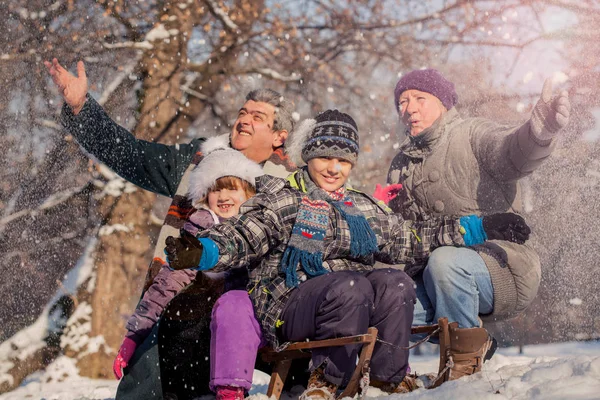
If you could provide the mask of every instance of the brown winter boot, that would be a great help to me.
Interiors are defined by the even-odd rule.
[[[395,394],[408,393],[420,388],[424,387],[423,381],[419,380],[417,374],[406,374],[401,383],[393,383],[380,381],[376,380],[372,380],[369,384],[373,387],[377,388],[389,394]]]
[[[447,318],[440,318],[438,322],[440,329],[440,357],[439,372],[437,377],[428,388],[434,388],[447,381],[458,379],[464,376],[470,375],[480,371],[485,360],[489,359],[495,350],[495,342],[485,329],[481,327],[471,328],[458,328],[458,324],[455,322],[448,324]]]
[[[299,400],[336,400],[336,393],[338,386],[326,380],[324,374],[324,367],[321,366],[313,371],[310,376],[306,390],[300,395]]]

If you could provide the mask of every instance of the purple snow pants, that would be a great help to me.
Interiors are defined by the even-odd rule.
[[[212,311],[210,360],[211,364],[209,388],[215,392],[217,386],[232,386],[241,387],[248,391],[251,387],[254,368],[258,349],[264,345],[260,326],[255,317],[253,305],[246,290],[232,290],[223,294],[216,302]]]
[[[371,361],[371,378],[386,382],[401,382],[408,366],[408,351],[400,348],[408,346],[416,296],[413,281],[402,271],[391,269],[381,269],[366,273],[344,271],[331,273],[310,279],[302,283],[292,292],[281,318],[284,322],[279,333],[283,341],[319,340],[365,333],[370,325],[379,329],[378,338],[382,340],[376,344]],[[240,290],[232,290],[222,295],[217,301],[213,309],[211,325],[211,369],[210,388],[214,391],[217,386],[239,386],[249,391],[258,349],[264,345],[260,326],[255,317],[253,306],[247,292]],[[314,369],[326,361],[325,375],[329,381],[338,384],[347,383],[356,365],[358,346],[345,346],[313,350],[311,364]]]
[[[313,278],[301,283],[291,296],[282,315],[281,340],[288,341],[320,340],[366,333],[369,326],[378,328],[378,337],[381,341],[376,343],[370,365],[371,369],[371,378],[386,382],[401,382],[408,366],[408,350],[402,349],[408,346],[416,296],[414,282],[402,271],[391,269],[379,269],[366,273],[343,271],[330,273]],[[326,361],[325,376],[331,382],[339,385],[348,383],[356,364],[359,346],[342,346],[312,350],[311,366],[314,370]]]

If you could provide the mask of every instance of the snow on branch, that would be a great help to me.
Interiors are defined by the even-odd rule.
[[[21,330],[0,344],[0,385],[11,386],[15,383],[14,369],[20,367],[24,363],[30,362],[33,355],[48,345],[46,339],[51,331],[57,328],[56,324],[61,322],[56,320],[52,313],[58,300],[64,295],[73,296],[81,285],[87,283],[89,291],[90,281],[94,279],[93,266],[98,243],[97,238],[91,236],[82,256],[75,266],[68,272],[54,295],[44,308],[37,320],[31,325]]]
[[[138,42],[129,41],[116,43],[110,43],[104,42],[103,47],[107,49],[115,49],[130,48],[148,50],[153,49],[153,45],[145,40],[144,41]]]
[[[15,54],[11,54],[3,53],[5,54],[0,54],[0,61],[9,61],[13,60],[17,58],[17,55]]]
[[[87,182],[85,185],[55,193],[49,197],[38,207],[30,209],[25,209],[0,219],[0,228],[4,227],[11,222],[25,216],[34,216],[43,211],[64,203],[74,196],[82,191],[87,186]]]
[[[112,171],[102,163],[97,163],[96,171],[107,181],[105,182],[100,179],[94,179],[92,182],[95,186],[103,190],[93,196],[97,199],[101,199],[105,196],[111,196],[116,198],[120,196],[124,193],[132,193],[138,190],[138,187],[122,178]],[[94,162],[98,162],[97,159],[93,158]]]
[[[301,80],[301,76],[293,71],[291,75],[284,75],[270,68],[255,68],[253,72],[258,73],[264,76],[275,80],[279,80],[285,82],[292,82]]]
[[[203,101],[208,100],[208,96],[191,88],[194,83],[200,74],[197,72],[192,72],[184,75],[184,81],[180,88],[185,94],[191,95]]]
[[[35,122],[44,127],[53,129],[58,131],[62,131],[64,129],[59,124],[54,121],[46,119],[39,118],[35,118]]]
[[[107,49],[116,49],[129,48],[145,50],[150,50],[154,48],[153,44],[151,42],[159,40],[168,40],[172,36],[176,35],[180,32],[176,29],[167,30],[164,25],[159,23],[145,35],[144,41],[135,42],[137,41],[129,41],[114,43],[110,43],[104,42],[103,47]]]
[[[44,340],[47,334],[48,316],[47,310],[30,326],[18,332],[7,340],[0,344],[0,384],[6,383],[11,387],[14,383],[14,378],[11,371],[20,360],[24,360],[47,345]]]
[[[138,61],[138,58],[126,65],[107,86],[100,97],[98,101],[99,104],[102,105],[106,103],[114,91],[116,90],[126,77],[128,77],[133,71]]]
[[[179,88],[185,93],[193,96],[201,100],[208,100],[208,96],[192,89],[184,85],[183,85]]]
[[[14,54],[4,53],[0,54],[0,61],[26,60],[39,56],[39,52],[35,49],[30,49],[25,52],[13,53]]]
[[[225,26],[229,30],[235,32],[239,30],[238,25],[233,22],[228,15],[222,8],[218,6],[217,2],[213,0],[205,0],[212,12]]]

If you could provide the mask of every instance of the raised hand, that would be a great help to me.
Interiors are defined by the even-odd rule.
[[[203,247],[199,240],[193,235],[184,230],[181,230],[181,237],[176,238],[172,236],[167,237],[165,242],[166,246],[164,251],[167,256],[167,261],[172,269],[177,270],[190,268],[194,269],[199,267],[203,249]]]
[[[393,184],[383,187],[379,184],[377,184],[374,192],[373,197],[387,204],[396,197],[402,188],[402,184]]]
[[[78,76],[74,75],[60,65],[57,59],[55,57],[52,62],[44,61],[44,64],[64,99],[67,104],[71,107],[73,114],[77,115],[81,110],[86,100],[86,95],[88,91],[88,82],[83,61],[79,61],[77,64],[77,72]]]
[[[532,132],[537,139],[546,140],[553,138],[562,128],[566,126],[569,120],[571,107],[567,91],[563,91],[556,97],[552,98],[552,83],[551,79],[547,79],[544,83],[541,96],[537,103],[533,109],[530,124]]]
[[[488,239],[505,240],[521,244],[528,240],[531,230],[524,220],[520,215],[512,213],[500,213],[482,217],[483,230],[485,231]]]

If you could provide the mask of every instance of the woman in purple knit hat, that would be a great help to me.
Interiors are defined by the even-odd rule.
[[[567,91],[553,97],[550,79],[544,83],[541,97],[533,109],[531,117],[522,125],[510,127],[480,118],[462,118],[456,108],[458,97],[453,83],[433,69],[411,71],[400,78],[394,90],[395,107],[407,135],[392,163],[388,175],[388,188],[378,190],[375,196],[389,203],[392,210],[411,220],[427,220],[433,216],[474,214],[482,216],[504,212],[519,213],[522,209],[519,179],[532,173],[552,153],[558,132],[568,123],[570,108]],[[417,300],[413,325],[433,324],[442,316],[454,323],[450,355],[456,360],[444,375],[443,380],[454,379],[479,371],[484,358],[483,349],[488,348],[492,340],[482,327],[482,320],[495,321],[511,318],[523,312],[536,296],[541,278],[541,268],[538,255],[529,243],[519,244],[504,240],[489,240],[468,248],[441,247],[432,252],[428,260],[408,264],[405,269],[417,283]]]

